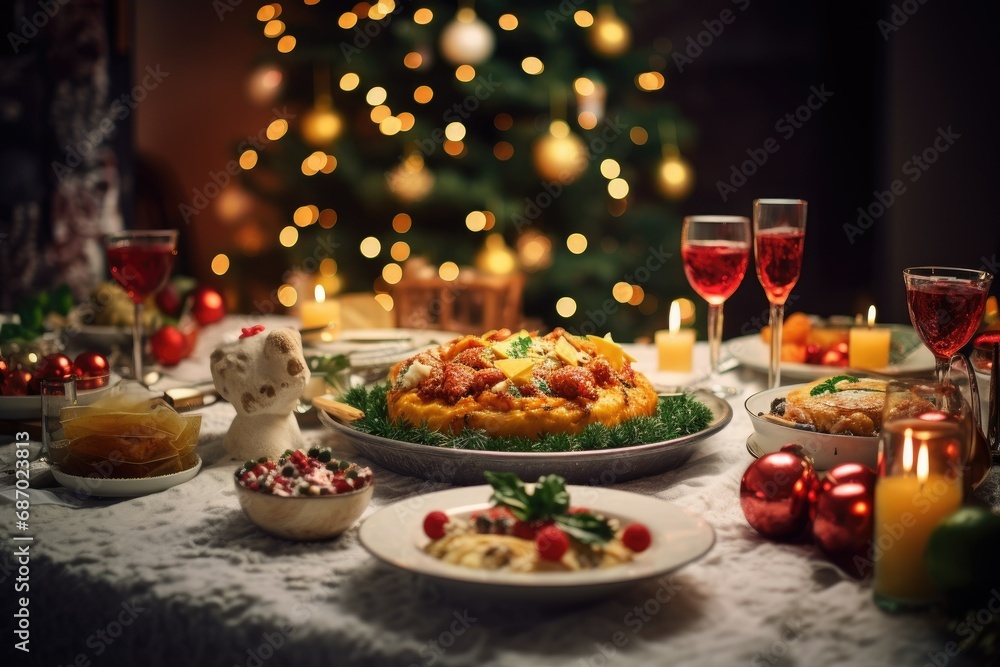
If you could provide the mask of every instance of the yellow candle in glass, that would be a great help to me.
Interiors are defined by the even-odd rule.
[[[340,326],[340,303],[336,300],[326,298],[325,290],[322,285],[317,285],[314,292],[315,300],[302,302],[300,309],[300,316],[303,328],[328,327]]]
[[[854,368],[874,369],[888,367],[891,342],[891,331],[885,327],[875,327],[875,306],[871,305],[868,312],[868,327],[852,327],[849,332],[849,365]]]
[[[693,349],[696,335],[694,330],[680,328],[680,303],[675,300],[671,305],[668,317],[668,330],[655,331],[654,340],[658,354],[658,368],[662,371],[685,372],[692,372]]]
[[[874,574],[873,586],[876,602],[889,610],[925,604],[933,599],[936,592],[929,578],[924,559],[924,553],[929,536],[941,519],[955,511],[962,502],[961,474],[956,470],[947,469],[955,460],[953,449],[961,449],[961,431],[957,424],[909,419],[884,425],[885,448],[897,446],[901,437],[901,470],[890,471],[878,479],[875,490],[875,537],[873,546]]]

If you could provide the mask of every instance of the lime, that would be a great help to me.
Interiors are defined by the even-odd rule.
[[[984,507],[967,506],[959,509],[942,519],[930,535],[925,552],[925,559],[931,580],[948,601],[955,603],[982,604],[976,598],[985,595],[1000,582],[1000,570],[995,563],[1000,550],[1000,517]]]

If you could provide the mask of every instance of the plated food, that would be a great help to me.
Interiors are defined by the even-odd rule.
[[[389,418],[443,433],[456,434],[466,429],[480,430],[489,435],[535,438],[548,433],[577,434],[593,423],[612,426],[637,417],[652,417],[657,409],[657,395],[648,379],[631,367],[634,360],[615,341],[595,336],[577,337],[559,328],[543,336],[523,330],[516,334],[507,329],[489,332],[481,336],[464,336],[398,363],[390,369],[387,402]]]
[[[838,375],[791,389],[785,396],[776,398],[771,404],[769,414],[794,423],[798,426],[822,433],[864,436],[879,435],[886,394],[886,381],[848,375]]]
[[[371,469],[343,459],[337,459],[330,448],[312,448],[307,451],[302,449],[288,450],[276,459],[264,457],[256,461],[248,461],[235,471],[234,481],[240,506],[251,521],[266,532],[284,539],[306,541],[330,539],[350,528],[369,504],[373,491],[373,475]]]
[[[532,572],[575,571],[613,567],[629,562],[638,554],[649,548],[652,538],[649,530],[643,523],[635,522],[622,527],[619,521],[581,507],[571,506],[564,479],[555,475],[542,476],[532,487],[526,486],[515,474],[487,472],[485,477],[493,488],[491,508],[472,512],[469,516],[449,515],[437,509],[424,516],[423,531],[432,540],[423,548],[426,553],[447,563],[480,570],[507,570],[513,572]]]

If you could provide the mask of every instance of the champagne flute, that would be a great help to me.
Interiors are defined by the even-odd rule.
[[[709,390],[721,396],[737,394],[736,388],[719,385],[719,353],[722,336],[723,303],[740,285],[745,275],[749,260],[751,230],[749,218],[737,216],[689,216],[684,218],[681,239],[681,251],[685,273],[692,288],[708,302],[708,333],[710,360]]]
[[[124,231],[108,234],[105,238],[105,247],[111,275],[124,289],[135,304],[133,328],[133,374],[136,381],[143,382],[143,330],[142,318],[143,300],[163,287],[171,273],[177,252],[176,245],[178,232],[174,230],[144,230],[140,231]]]
[[[784,305],[800,274],[804,245],[807,201],[799,199],[758,199],[753,202],[753,223],[755,242],[755,261],[758,278],[765,291],[770,304],[771,347],[768,380],[769,389],[777,387],[780,383],[781,338],[784,314]]]
[[[952,356],[969,341],[981,322],[993,276],[986,271],[947,267],[924,266],[908,268],[903,271],[909,315],[914,328],[922,341],[935,357],[935,376],[938,383],[946,383]]]

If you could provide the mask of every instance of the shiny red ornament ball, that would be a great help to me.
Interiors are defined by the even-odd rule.
[[[190,353],[190,348],[187,338],[175,325],[165,325],[150,337],[150,345],[153,356],[159,363],[165,366],[175,366],[186,356],[185,352]]]
[[[74,373],[77,378],[77,388],[83,390],[105,386],[108,382],[110,371],[110,364],[105,356],[99,353],[91,351],[85,351],[77,355],[73,362]]]
[[[54,353],[43,357],[35,366],[34,376],[40,379],[67,379],[73,376],[74,372],[73,362],[67,355],[60,353]]]
[[[17,368],[8,370],[0,386],[0,393],[4,396],[27,396],[29,393],[29,385],[33,379],[32,373],[26,370]]]
[[[744,515],[751,526],[764,536],[772,538],[790,537],[801,531],[809,519],[811,495],[815,493],[817,478],[811,461],[790,451],[780,451],[767,454],[752,463],[745,472],[741,481],[740,502]]]
[[[873,537],[874,485],[854,482],[841,482],[820,491],[816,500],[812,530],[815,543],[832,561],[856,576],[862,576],[870,572],[870,565],[867,556]]]
[[[213,289],[206,287],[202,287],[194,290],[191,296],[192,300],[192,312],[199,325],[204,326],[221,320],[225,314],[225,307],[223,298],[219,292]]]

